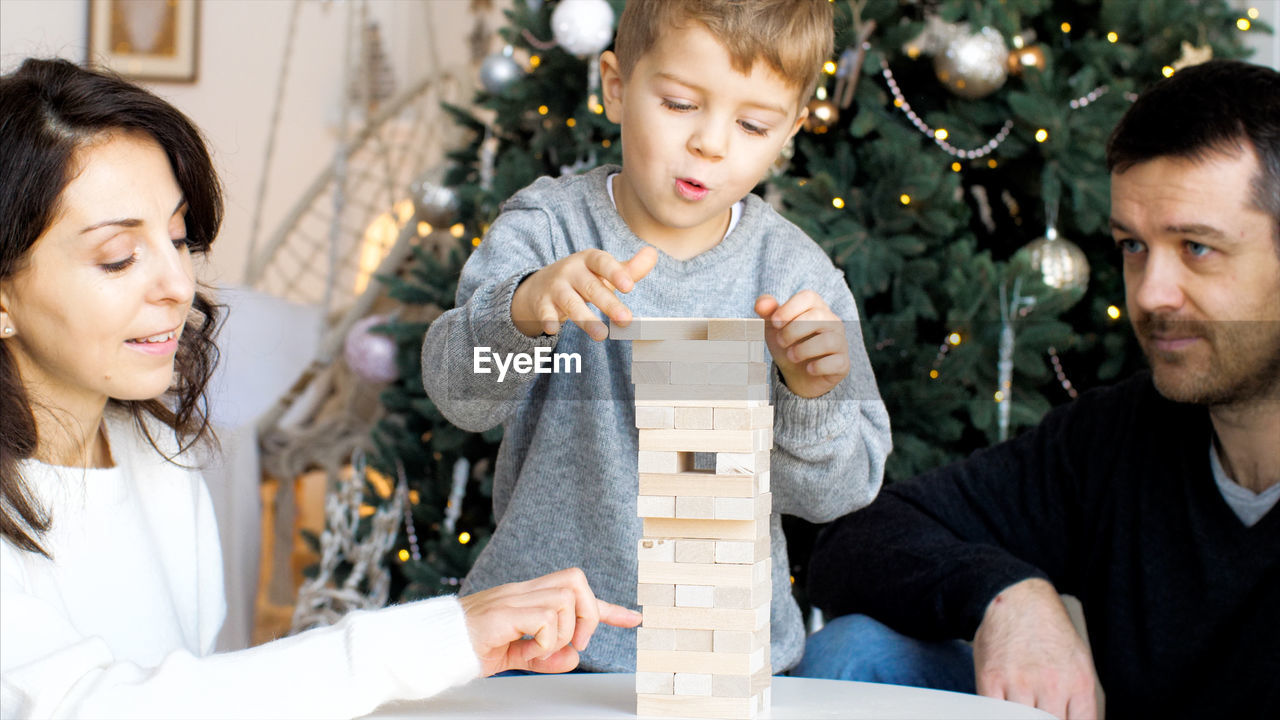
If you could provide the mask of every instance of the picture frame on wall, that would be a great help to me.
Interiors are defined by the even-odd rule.
[[[114,71],[131,80],[189,83],[196,82],[199,33],[199,0],[89,0],[88,45],[90,62]]]

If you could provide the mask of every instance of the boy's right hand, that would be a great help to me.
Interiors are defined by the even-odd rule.
[[[596,341],[607,339],[608,329],[586,305],[593,304],[601,310],[614,322],[625,328],[633,319],[630,312],[613,291],[630,292],[636,282],[645,277],[656,264],[658,256],[655,248],[648,245],[623,264],[601,249],[588,249],[572,254],[530,275],[519,285],[512,299],[511,317],[518,330],[528,337],[557,334],[561,325],[566,319],[571,320]]]

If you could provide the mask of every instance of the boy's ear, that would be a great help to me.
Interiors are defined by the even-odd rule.
[[[794,137],[803,125],[810,113],[806,105],[805,107],[801,107],[794,125],[788,136],[788,139]]]
[[[600,55],[600,74],[604,107],[607,118],[614,123],[620,123],[623,100],[623,79],[617,56],[613,51],[606,51]]]

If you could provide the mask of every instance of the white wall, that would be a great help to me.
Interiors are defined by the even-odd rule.
[[[289,19],[294,3],[288,0],[204,0],[200,14],[198,78],[193,84],[147,83],[151,89],[187,113],[206,134],[226,191],[226,218],[204,279],[219,284],[235,284],[242,279],[252,218],[262,172]],[[357,4],[327,0],[306,0],[301,9],[285,87],[285,98],[259,238],[266,236],[321,169],[329,163],[335,148],[347,11]],[[381,23],[383,39],[399,89],[433,71],[437,57],[444,68],[466,63],[470,57],[465,40],[474,22],[469,0],[370,0],[370,14]],[[0,0],[0,71],[11,71],[27,56],[61,56],[81,63],[87,56],[88,0]],[[489,28],[498,27],[502,16],[495,11],[489,16]]]

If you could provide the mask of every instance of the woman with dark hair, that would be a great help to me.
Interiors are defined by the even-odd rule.
[[[633,628],[639,614],[594,599],[582,573],[574,569],[460,598],[448,597],[349,615],[338,624],[236,653],[211,654],[225,611],[217,526],[195,455],[209,434],[203,394],[218,355],[212,340],[219,309],[197,289],[192,256],[209,251],[223,212],[219,184],[199,130],[175,108],[136,85],[62,61],[30,60],[0,80],[0,638],[0,706],[4,716],[347,717],[365,714],[387,700],[423,698],[477,676],[513,669],[559,672],[573,668],[598,621]]]

